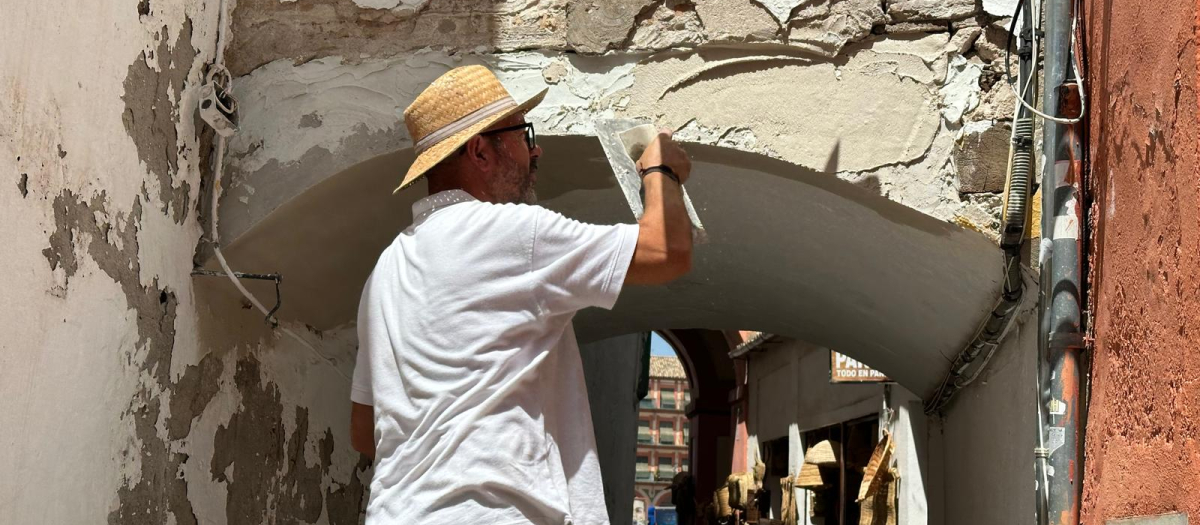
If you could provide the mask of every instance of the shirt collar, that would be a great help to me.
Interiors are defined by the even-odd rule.
[[[426,197],[419,200],[414,203],[412,209],[414,219],[423,215],[458,203],[476,201],[477,199],[463,190],[455,189],[440,192]]]

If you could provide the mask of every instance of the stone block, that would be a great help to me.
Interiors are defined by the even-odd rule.
[[[1012,87],[1005,81],[1001,64],[995,63],[989,76],[995,77],[990,86],[981,94],[979,103],[975,109],[967,113],[968,120],[1011,120],[1015,109],[1016,97]],[[1016,74],[1015,63],[1012,71]]]
[[[709,39],[715,41],[732,41],[747,42],[776,40],[781,26],[769,12],[760,5],[750,0],[696,0],[694,5]]]
[[[652,0],[583,0],[567,4],[567,30],[566,35],[568,45],[577,52],[583,54],[599,54],[623,44],[628,37],[640,12],[653,4]]]
[[[704,29],[692,4],[679,3],[673,7],[664,3],[657,6],[651,14],[638,21],[629,49],[637,51],[646,50],[660,50],[681,47],[691,47],[704,42]]]
[[[959,193],[994,193],[1003,191],[1006,177],[1011,131],[1009,124],[1005,122],[996,123],[989,126],[987,121],[969,123],[964,129],[964,134],[955,147],[954,158],[957,169]]]
[[[880,3],[873,0],[839,0],[829,3],[827,12],[815,17],[795,20],[789,23],[788,43],[830,58],[838,55],[846,44],[864,39],[871,34],[873,26],[884,23],[885,17]]]
[[[990,62],[999,60],[1003,60],[1005,48],[1008,38],[1008,25],[1011,19],[1002,19],[986,26],[983,33],[974,45],[976,53],[984,60]],[[1012,45],[1016,46],[1015,38]]]
[[[929,20],[955,20],[969,17],[977,13],[980,7],[976,0],[886,0],[888,14],[893,22]]]
[[[982,28],[974,27],[959,30],[952,35],[950,42],[947,47],[947,51],[959,54],[965,54],[972,49],[973,45],[983,32]]]
[[[980,13],[969,17],[950,21],[949,23],[953,31],[959,31],[964,29],[985,27],[992,20],[985,14]]]

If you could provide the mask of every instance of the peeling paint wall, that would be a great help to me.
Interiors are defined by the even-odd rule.
[[[348,447],[347,383],[302,346],[279,341],[218,280],[191,277],[192,259],[202,235],[201,214],[196,213],[201,187],[210,183],[200,174],[210,145],[201,142],[202,125],[196,120],[197,88],[216,41],[216,0],[144,0],[90,4],[24,1],[5,7],[6,28],[0,37],[0,173],[7,179],[0,188],[1,241],[0,284],[6,294],[0,322],[0,427],[4,429],[0,459],[0,523],[258,523],[265,519],[307,523],[357,523],[370,465]],[[320,334],[293,326],[348,371],[354,350],[353,330]]]

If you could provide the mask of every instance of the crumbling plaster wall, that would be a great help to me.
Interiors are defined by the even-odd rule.
[[[235,238],[283,203],[314,184],[368,158],[411,146],[399,114],[425,85],[451,67],[475,62],[490,65],[519,98],[548,87],[548,99],[529,116],[542,134],[590,134],[592,119],[609,116],[646,118],[676,130],[682,139],[758,152],[841,177],[931,215],[996,236],[1008,145],[1008,121],[1014,101],[1011,89],[1001,80],[1007,6],[1003,2],[891,0],[776,0],[760,3],[750,0],[619,0],[403,1],[240,0],[233,16],[235,32],[229,55],[246,128],[231,144],[231,187],[225,232]]]
[[[217,280],[190,276],[202,223],[198,205],[210,147],[195,116],[198,83],[216,42],[217,1],[205,0],[154,0],[84,3],[32,0],[5,5],[0,44],[0,238],[4,246],[0,276],[5,301],[0,319],[0,437],[0,523],[258,523],[264,520],[311,523],[357,523],[366,465],[348,446],[347,383],[297,343],[280,341]],[[354,348],[352,331],[312,332],[291,327],[348,371]]]

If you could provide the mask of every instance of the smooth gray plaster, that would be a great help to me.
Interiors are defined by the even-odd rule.
[[[586,310],[575,321],[581,343],[652,329],[697,328],[764,331],[793,337],[846,353],[889,375],[918,395],[927,396],[944,375],[950,358],[960,351],[997,296],[1001,271],[1000,250],[983,236],[929,216],[835,178],[760,155],[712,146],[688,145],[696,163],[689,190],[708,231],[709,243],[696,248],[693,272],[667,287],[627,287],[613,311]],[[248,228],[227,246],[226,253],[236,268],[281,272],[285,276],[283,319],[300,321],[322,330],[352,321],[362,285],[381,250],[411,221],[411,203],[426,192],[421,185],[393,197],[391,192],[412,151],[406,150],[370,159],[319,182]],[[597,140],[587,137],[544,137],[538,189],[542,205],[577,219],[597,223],[633,222]],[[248,205],[226,199],[222,208]]]

